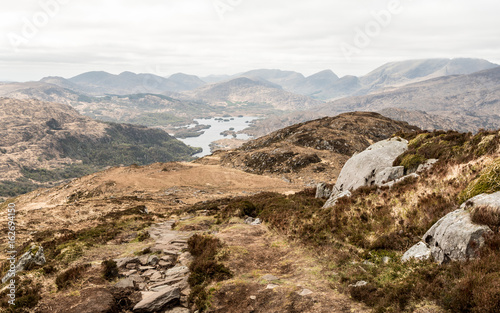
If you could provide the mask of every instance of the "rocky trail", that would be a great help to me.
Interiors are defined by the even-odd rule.
[[[190,292],[188,282],[189,270],[188,266],[192,259],[191,253],[185,251],[187,247],[187,241],[193,232],[176,231],[171,228],[175,224],[173,220],[154,225],[149,230],[150,237],[154,240],[154,244],[149,250],[151,254],[145,254],[139,257],[128,257],[115,260],[121,274],[125,277],[116,283],[114,287],[123,288],[133,288],[141,291],[141,300],[133,308],[133,312],[166,312],[189,313],[187,298]],[[163,309],[170,306],[170,309]]]

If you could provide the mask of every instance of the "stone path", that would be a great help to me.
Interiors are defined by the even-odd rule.
[[[188,239],[195,233],[191,232],[180,232],[171,229],[175,221],[168,221],[152,226],[149,230],[150,236],[155,242],[148,253],[137,257],[131,257],[116,259],[120,274],[125,276],[114,286],[124,288],[130,287],[140,290],[142,295],[142,300],[134,306],[133,312],[149,312],[189,313],[187,300],[190,290],[187,280],[189,276],[189,264],[193,259],[190,253],[186,252]]]

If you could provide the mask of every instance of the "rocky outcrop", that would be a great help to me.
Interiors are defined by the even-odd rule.
[[[339,199],[345,197],[349,197],[352,195],[350,191],[347,190],[347,191],[340,192],[334,195],[330,196],[330,197],[326,202],[324,205],[324,208],[327,208],[335,206],[335,205]]]
[[[466,201],[463,205],[463,207],[472,211],[480,209],[489,210],[494,211],[500,213],[500,191],[490,194],[481,194],[474,197]]]
[[[347,191],[351,191],[363,186],[382,185],[390,181],[396,180],[404,175],[404,171],[403,167],[392,167],[394,160],[408,149],[408,141],[397,137],[375,143],[362,152],[351,157],[346,163],[342,169],[329,199],[326,203],[324,207],[331,207],[335,203],[334,199],[343,192]]]
[[[114,287],[121,290],[140,290],[142,295],[139,300],[133,308],[133,312],[147,313],[152,312],[186,312],[187,298],[190,292],[188,281],[189,273],[189,265],[193,260],[193,256],[188,252],[184,252],[188,246],[188,240],[192,233],[171,230],[175,221],[168,221],[153,225],[148,231],[151,238],[155,240],[155,244],[145,251],[149,252],[137,257],[127,257],[116,260],[120,275],[124,278],[117,282]]]
[[[463,207],[446,215],[430,228],[423,237],[423,240],[430,248],[433,259],[440,264],[448,262],[452,260],[463,261],[474,258],[479,248],[483,245],[484,241],[483,235],[492,231],[488,226],[474,224],[471,220],[470,212],[466,210]]]
[[[19,272],[30,269],[33,265],[42,266],[46,263],[45,255],[44,254],[43,247],[32,246],[29,250],[20,257],[15,267],[16,272]],[[6,281],[11,278],[13,272],[8,272],[2,279],[2,283],[8,282]]]
[[[387,183],[381,185],[381,187],[387,187],[391,188],[396,184],[412,178],[414,179],[418,179],[420,176],[419,174],[415,173],[411,173],[395,180],[387,182]]]

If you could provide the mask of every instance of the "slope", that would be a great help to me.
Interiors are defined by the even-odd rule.
[[[365,96],[347,98],[330,102],[318,109],[319,114],[332,114],[355,110],[378,111],[390,107],[409,110],[419,109],[431,114],[439,114],[448,119],[464,118],[472,112],[476,116],[484,117],[485,119],[494,121],[496,118],[490,115],[500,115],[500,67],[467,75],[460,75],[441,77],[409,85],[393,90]],[[494,128],[499,128],[500,124],[493,124]],[[485,125],[478,125],[478,127],[485,127]]]
[[[328,117],[290,126],[249,142],[237,149],[229,151],[218,151],[211,155],[195,161],[204,164],[220,164],[224,166],[238,168],[247,172],[275,176],[298,182],[305,185],[314,185],[318,182],[325,181],[330,182],[336,178],[342,166],[353,153],[362,151],[372,143],[389,137],[399,131],[409,132],[418,130],[418,127],[411,126],[404,122],[397,122],[376,113],[362,112],[356,112],[343,114],[333,117]]]
[[[2,122],[0,129],[1,196],[10,196],[27,191],[38,185],[53,184],[61,180],[79,176],[110,166],[125,164],[147,164],[160,161],[188,160],[197,150],[187,146],[162,131],[138,126],[98,122],[82,115],[68,105],[30,100],[19,100],[0,98],[0,111]]]

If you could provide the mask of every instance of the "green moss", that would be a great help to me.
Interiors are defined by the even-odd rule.
[[[414,138],[415,139],[410,140],[408,145],[409,145],[410,148],[415,148],[421,145],[430,135],[429,133],[423,133],[418,135]]]
[[[416,169],[419,165],[424,163],[427,159],[421,155],[417,154],[411,154],[403,157],[401,161],[400,166],[404,166],[406,172],[407,171],[411,171]]]
[[[480,194],[487,193],[492,193],[500,191],[500,159],[496,159],[487,169],[485,169],[482,173],[480,177],[470,183],[467,187],[459,196],[459,202],[462,203],[471,198]]]

